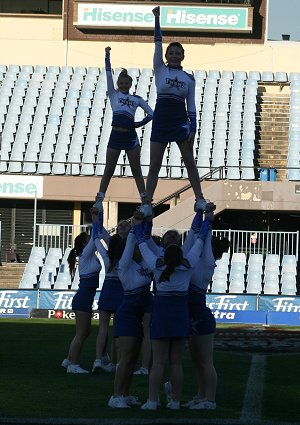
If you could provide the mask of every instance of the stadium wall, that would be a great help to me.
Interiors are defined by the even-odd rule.
[[[112,48],[112,62],[114,67],[130,67],[145,68],[152,67],[153,41],[146,42],[130,41],[126,42],[118,41],[113,35],[102,41],[92,41],[88,40],[74,41],[63,38],[64,27],[63,19],[59,17],[50,18],[41,16],[33,17],[20,16],[16,17],[10,16],[0,16],[0,38],[1,62],[5,64],[15,63],[20,64],[31,64],[85,66],[104,66],[104,48],[109,44]],[[229,69],[233,70],[284,71],[288,72],[299,71],[300,67],[299,43],[286,41],[270,42],[266,41],[262,44],[251,44],[241,41],[237,43],[228,37],[220,42],[189,44],[188,40],[183,41],[186,52],[186,57],[184,63],[185,69],[215,69],[224,70]]]

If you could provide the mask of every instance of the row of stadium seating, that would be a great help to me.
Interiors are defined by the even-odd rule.
[[[265,257],[261,254],[252,254],[247,258],[244,253],[233,253],[231,260],[228,254],[224,254],[222,258],[217,261],[217,265],[212,280],[210,290],[216,293],[235,293],[276,294],[280,293],[288,295],[295,295],[297,292],[297,284],[296,280],[297,270],[297,261],[295,255],[283,255],[282,260],[278,254],[267,254]],[[31,253],[29,260],[24,270],[23,276],[20,282],[20,289],[29,288],[75,290],[78,288],[79,278],[77,268],[74,278],[71,279],[67,262],[67,258],[70,251],[69,247],[63,254],[60,248],[50,248],[46,256],[44,247],[33,247]],[[105,272],[101,271],[100,281],[103,282]]]
[[[105,153],[110,132],[112,112],[107,98],[105,70],[99,68],[39,66],[0,65],[0,127],[2,131],[0,172],[37,174],[74,175],[102,175],[104,170]],[[272,73],[252,71],[248,73],[241,71],[209,71],[195,70],[194,75],[196,82],[196,104],[199,121],[199,133],[194,145],[194,152],[200,175],[207,173],[213,167],[226,166],[226,177],[230,179],[254,179],[254,156],[258,86],[261,81],[277,84],[288,82],[291,88],[291,115],[289,149],[293,152],[298,149],[300,140],[299,123],[299,95],[300,73]],[[133,79],[132,91],[146,99],[151,107],[155,106],[156,92],[153,69],[143,69],[131,68],[127,70]],[[159,177],[186,178],[186,173],[178,147],[172,143],[166,151]],[[149,166],[151,123],[138,130],[142,145],[141,158],[143,175],[147,177]],[[115,174],[119,176],[132,176],[127,156],[121,154]],[[291,180],[299,180],[299,171],[292,170],[288,177]],[[291,167],[297,166],[291,153],[286,163]],[[138,110],[136,120],[142,119],[144,115],[143,110]],[[121,69],[115,69],[114,74],[115,82]]]

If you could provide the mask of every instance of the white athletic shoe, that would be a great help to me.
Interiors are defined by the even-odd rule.
[[[207,400],[203,399],[205,400],[201,400],[200,402],[193,405],[189,407],[189,409],[194,410],[215,410],[216,408],[216,402],[211,401]]]
[[[158,402],[156,401],[147,400],[147,402],[141,406],[141,409],[144,410],[157,410],[158,404]]]
[[[179,410],[180,408],[180,401],[176,400],[172,400],[172,399],[167,403],[166,407],[171,410]]]
[[[138,401],[138,397],[137,396],[129,395],[127,396],[125,396],[124,399],[127,405],[130,406],[140,406],[142,403]]]
[[[111,397],[108,402],[108,406],[112,408],[130,408],[130,407],[125,401],[124,397],[122,396],[111,396]]]
[[[164,390],[166,397],[167,402],[170,402],[172,399],[172,386],[170,381],[168,381],[163,384]]]
[[[80,365],[76,364],[69,364],[68,368],[67,369],[67,373],[78,374],[87,374],[90,372],[80,367]]]
[[[67,358],[66,358],[62,361],[61,366],[62,367],[66,369],[68,368],[68,367],[71,363],[69,359]]]
[[[189,408],[194,405],[199,403],[200,402],[204,400],[202,399],[197,395],[193,397],[193,399],[182,405],[182,407],[186,407]]]
[[[148,369],[144,367],[141,367],[132,374],[137,375],[149,375],[149,371]]]
[[[92,370],[92,373],[98,374],[97,373],[101,372],[99,371],[103,371],[107,373],[111,373],[115,372],[116,366],[110,362],[108,363],[104,360],[96,359],[94,362]]]

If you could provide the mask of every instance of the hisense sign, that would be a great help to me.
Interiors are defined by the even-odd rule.
[[[22,176],[4,175],[0,175],[0,198],[28,198],[34,199],[35,197],[42,198],[43,194],[43,177]]]
[[[161,5],[161,27],[165,29],[204,31],[251,32],[252,28],[248,21],[250,16],[248,16],[249,8],[245,7],[228,7],[186,6],[170,4],[171,5]],[[77,12],[75,7],[74,25],[81,27],[98,27],[142,29],[154,28],[154,17],[152,13],[153,5],[134,4],[92,3],[77,3]]]

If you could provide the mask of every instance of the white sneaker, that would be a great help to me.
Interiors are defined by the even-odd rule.
[[[146,204],[142,204],[139,208],[138,206],[138,212],[142,214],[144,218],[149,217],[151,217],[153,214],[153,212],[151,204],[144,203]]]
[[[164,390],[166,397],[167,402],[170,402],[172,399],[172,386],[170,381],[168,381],[163,384]]]
[[[205,400],[201,400],[200,402],[193,405],[189,407],[192,410],[215,410],[216,408],[216,402],[211,401],[207,400],[203,399]]]
[[[149,371],[148,369],[144,367],[141,367],[132,374],[137,375],[149,375]]]
[[[62,361],[61,366],[62,367],[66,369],[68,368],[68,367],[71,363],[69,359],[67,358],[66,358]]]
[[[172,399],[167,403],[166,407],[171,410],[179,410],[180,408],[180,401],[172,400]]]
[[[131,395],[127,395],[129,396],[125,396],[124,399],[127,405],[130,406],[140,406],[142,403],[138,401],[138,397]]]
[[[189,408],[193,405],[197,404],[203,400],[204,399],[202,399],[197,395],[193,397],[193,399],[182,405],[182,407],[186,407]]]
[[[103,206],[102,204],[103,198],[99,193],[99,191],[96,196],[95,203],[93,204],[93,208],[97,208],[99,212],[102,212],[103,210]]]
[[[67,368],[67,373],[78,374],[87,374],[90,372],[80,367],[80,365],[76,364],[69,364],[69,366]]]
[[[94,362],[92,370],[92,373],[98,374],[97,373],[101,372],[99,371],[103,371],[107,373],[111,373],[115,372],[116,366],[110,362],[108,363],[107,363],[101,359],[96,359]]]
[[[104,365],[101,361],[101,368],[104,372],[109,373],[114,373],[116,369],[116,365],[110,362],[111,363],[105,364]]]
[[[146,400],[148,401],[140,407],[142,408],[140,409],[145,410],[157,410],[158,405],[157,401]]]
[[[122,396],[111,396],[111,397],[108,402],[108,406],[112,408],[130,408],[130,407],[125,401],[124,397]]]

